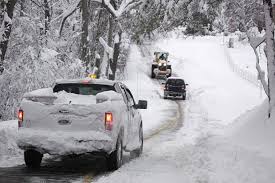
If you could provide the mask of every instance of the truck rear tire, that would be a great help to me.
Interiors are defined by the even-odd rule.
[[[170,73],[171,74],[167,75],[167,77],[171,77],[172,73],[172,69],[170,64],[169,66],[168,64],[167,69],[170,69]]]
[[[121,167],[123,159],[123,139],[121,134],[120,134],[117,140],[116,148],[114,152],[111,153],[107,159],[107,166],[108,170],[112,171],[115,170],[116,170]]]
[[[40,152],[33,150],[26,150],[24,153],[24,157],[25,163],[28,168],[39,168],[42,160],[43,154],[40,153]]]
[[[186,100],[186,94],[183,94],[182,96],[182,100]]]
[[[153,65],[152,64],[151,71],[151,78],[155,78],[156,77],[154,71],[155,68],[157,68]]]

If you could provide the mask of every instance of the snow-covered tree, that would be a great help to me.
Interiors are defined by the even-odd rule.
[[[116,64],[119,53],[119,43],[116,43],[114,53],[115,57],[106,52],[106,46],[103,46],[103,41],[108,44],[108,47],[112,47],[116,37],[121,37],[121,27],[119,23],[124,15],[130,10],[138,5],[142,2],[139,0],[124,0],[120,1],[114,0],[75,0],[70,9],[65,11],[63,17],[59,32],[59,35],[61,35],[66,19],[70,16],[80,7],[81,7],[82,18],[81,45],[80,49],[81,53],[81,59],[85,64],[87,73],[91,71],[88,70],[96,70],[98,74],[108,75],[109,67],[112,65],[113,70],[112,74],[114,79],[115,76]],[[89,23],[91,23],[91,19],[88,17],[92,17],[93,20],[97,19],[97,25],[98,29],[94,33],[93,35],[89,36]],[[99,46],[100,44],[105,51],[101,55],[101,60],[96,59],[96,53],[100,52]],[[103,68],[101,63],[107,63],[108,64],[102,64],[108,68]],[[90,37],[94,43],[89,44]],[[96,67],[96,69],[91,69],[91,67]],[[101,8],[98,12],[97,8]],[[122,40],[120,38],[115,40]],[[108,30],[106,33],[106,27]]]
[[[248,30],[252,27],[253,27],[257,26],[260,30],[263,29],[263,25],[264,17],[262,1],[260,0],[232,0],[228,1],[225,1],[225,9],[224,14],[226,18],[226,26],[227,24],[228,31],[233,32],[239,30],[243,32],[249,31]]]
[[[0,73],[1,75],[4,69],[4,65],[3,67],[6,52],[7,50],[8,45],[12,27],[12,21],[14,8],[17,1],[18,0],[1,0],[0,5]]]
[[[272,109],[274,109],[275,107],[275,57],[274,30],[273,14],[272,7],[272,1],[270,0],[263,0],[264,9],[265,17],[265,21],[266,33],[264,36],[260,37],[249,37],[249,40],[252,47],[256,55],[257,60],[256,67],[256,68],[258,72],[258,77],[262,84],[265,92],[268,97],[270,106],[269,109],[269,117],[270,117]],[[261,69],[259,61],[259,56],[257,52],[257,49],[259,45],[263,43],[264,41],[266,44],[265,51],[267,59],[267,74]],[[266,78],[266,74],[267,76],[267,81]]]
[[[275,108],[275,55],[274,48],[275,50],[274,37],[274,25],[273,18],[272,5],[272,1],[270,0],[264,0],[265,23],[266,27],[266,34],[265,38],[266,42],[266,54],[267,58],[268,78],[268,95],[270,106],[270,113],[272,109]]]

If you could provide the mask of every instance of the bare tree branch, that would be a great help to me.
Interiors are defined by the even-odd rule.
[[[75,4],[69,11],[65,12],[65,15],[63,15],[63,20],[62,18],[61,24],[59,30],[59,37],[61,37],[62,32],[64,25],[65,22],[67,18],[73,14],[80,6],[80,4],[81,0],[78,0]]]
[[[252,48],[255,49],[261,44],[265,41],[266,37],[265,36],[261,37],[252,37],[248,36],[249,42]]]

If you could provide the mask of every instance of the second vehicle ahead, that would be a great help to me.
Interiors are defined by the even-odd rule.
[[[168,78],[165,84],[164,91],[164,99],[167,99],[168,97],[172,97],[174,98],[179,97],[183,100],[187,99],[186,98],[186,85],[189,85],[185,83],[183,79],[176,77],[171,77],[169,78]]]

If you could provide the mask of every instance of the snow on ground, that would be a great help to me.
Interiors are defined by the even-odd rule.
[[[128,163],[117,171],[109,175],[99,178],[98,182],[123,182],[127,183],[142,182],[169,182],[204,183],[208,182],[215,183],[242,183],[246,182],[255,183],[261,182],[265,183],[274,182],[275,174],[275,167],[274,146],[271,142],[274,138],[273,132],[275,128],[270,122],[264,122],[264,104],[265,98],[258,88],[240,77],[229,68],[226,59],[223,46],[218,38],[204,37],[203,38],[187,39],[168,39],[157,42],[155,46],[168,51],[172,54],[170,58],[174,72],[178,76],[183,77],[189,85],[188,88],[188,99],[185,104],[184,115],[184,125],[176,134],[164,135],[157,141],[144,142],[152,146],[145,150],[142,156]],[[266,135],[266,130],[269,126],[272,129]],[[249,138],[255,134],[255,138]],[[266,150],[258,151],[262,148]],[[266,139],[270,139],[264,143]]]
[[[250,111],[241,116],[232,124],[227,132],[226,136],[232,139],[234,143],[244,146],[258,153],[263,156],[265,156],[268,158],[274,158],[275,150],[275,132],[274,134],[275,128],[275,119],[268,119],[268,103],[266,99],[261,105],[256,107]],[[275,114],[275,109],[272,113]]]
[[[242,75],[246,75],[251,81],[251,77],[253,80],[257,80],[258,74],[256,67],[256,59],[255,54],[249,43],[247,39],[241,40],[243,41],[238,41],[238,36],[237,36],[233,34],[229,36],[224,38],[225,50],[225,51],[228,55],[228,59],[233,62],[233,67],[236,65],[238,68],[232,68],[238,70],[239,70],[240,74]],[[267,62],[264,51],[265,43],[263,43],[258,47],[257,52],[259,56],[260,63],[261,69],[266,72],[267,72]],[[229,38],[234,38],[234,47],[232,48],[227,48]]]
[[[256,64],[256,58],[252,48],[251,47],[247,42],[237,42],[237,40],[234,44],[234,48],[230,48],[226,49],[230,52],[230,54],[233,60],[235,60],[239,67],[243,69],[253,73],[253,74],[257,75]]]
[[[156,46],[168,51],[173,55],[170,58],[171,63],[175,72],[186,80],[186,82],[190,84],[189,89],[192,98],[200,98],[201,107],[204,109],[206,117],[209,121],[220,121],[220,124],[226,124],[230,123],[247,110],[255,106],[260,104],[263,100],[259,89],[243,80],[230,69],[227,64],[227,59],[223,47],[219,38],[207,37],[200,37],[193,39],[190,38],[179,41],[178,39],[174,39],[159,41]],[[175,58],[181,58],[180,60]]]
[[[21,150],[17,147],[16,140],[18,128],[17,120],[14,120],[10,121],[0,122],[0,167],[15,166],[13,165],[22,164],[23,162],[23,154]]]

